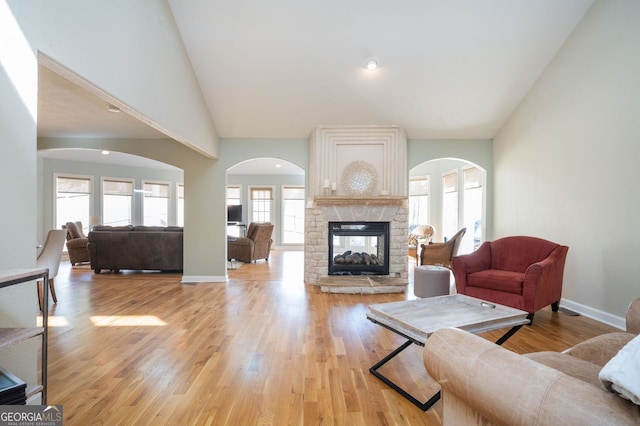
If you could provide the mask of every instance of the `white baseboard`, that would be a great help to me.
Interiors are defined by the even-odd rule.
[[[182,276],[181,284],[185,284],[208,283],[212,283],[227,282],[227,276]]]
[[[560,302],[560,306],[564,307],[588,317],[617,328],[624,330],[626,329],[626,319],[623,317],[613,315],[576,302],[571,301],[563,298]]]

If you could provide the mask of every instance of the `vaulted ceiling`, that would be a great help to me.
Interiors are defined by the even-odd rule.
[[[394,124],[404,127],[410,139],[491,139],[531,88],[591,5],[593,0],[328,0],[318,1],[278,0],[261,2],[249,0],[168,0],[219,136],[225,138],[307,138],[314,127],[321,125]],[[41,80],[38,131],[40,136],[155,138],[163,135],[130,117],[105,113],[104,103],[80,91],[50,72],[43,72]],[[371,57],[379,61],[379,69],[367,71],[364,64]]]

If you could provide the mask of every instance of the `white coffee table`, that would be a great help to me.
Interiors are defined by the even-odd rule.
[[[421,299],[370,305],[367,315],[368,319],[408,339],[405,343],[370,368],[370,372],[402,395],[424,411],[428,409],[440,399],[440,391],[424,403],[418,400],[378,371],[385,364],[413,343],[424,347],[429,336],[439,329],[451,327],[458,328],[475,334],[505,328],[510,329],[495,343],[501,345],[524,325],[530,322],[527,318],[528,312],[489,302],[463,295],[448,295]]]

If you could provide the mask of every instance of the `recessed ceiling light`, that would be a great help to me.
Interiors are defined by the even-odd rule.
[[[107,155],[111,153],[107,150],[104,150],[100,153],[103,155]]]
[[[111,104],[108,104],[107,109],[110,112],[115,113],[119,113],[122,111],[118,107]]]
[[[370,71],[376,70],[378,67],[378,61],[375,59],[369,59],[366,63],[366,69]]]

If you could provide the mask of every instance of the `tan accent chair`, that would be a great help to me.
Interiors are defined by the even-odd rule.
[[[408,255],[416,260],[416,265],[419,265],[420,256],[418,250],[421,244],[429,244],[432,238],[435,233],[435,229],[430,225],[420,225],[415,228],[410,232],[408,240]]]
[[[90,261],[89,251],[87,247],[88,239],[84,234],[82,228],[82,223],[78,221],[79,222],[67,222],[65,226],[67,233],[67,240],[66,245],[71,265],[74,265]]]
[[[598,377],[601,368],[640,332],[640,297],[629,306],[626,319],[626,332],[612,332],[589,339],[563,352],[541,352],[519,355],[476,335],[457,329],[442,329],[432,334],[427,341],[424,352],[424,364],[430,376],[442,386],[442,425],[637,425],[640,421],[640,407],[605,388]]]
[[[271,237],[274,229],[274,225],[270,223],[263,223],[251,222],[247,232],[246,237],[234,238],[236,237],[227,237],[228,245],[227,256],[228,260],[233,259],[248,263],[253,262],[258,259],[263,259],[268,260],[271,247],[273,241]]]
[[[466,232],[466,228],[461,228],[457,233],[444,243],[435,243],[426,245],[424,244],[420,245],[422,249],[421,254],[420,265],[432,265],[443,266],[451,269],[451,261],[452,257],[456,256],[462,239]]]
[[[47,235],[45,242],[41,251],[36,260],[36,266],[40,269],[48,269],[49,288],[54,303],[58,303],[54,285],[54,279],[57,275],[59,268],[60,260],[67,232],[64,230],[50,230]],[[43,285],[42,281],[38,281],[37,286],[37,290],[40,309],[43,310]]]

